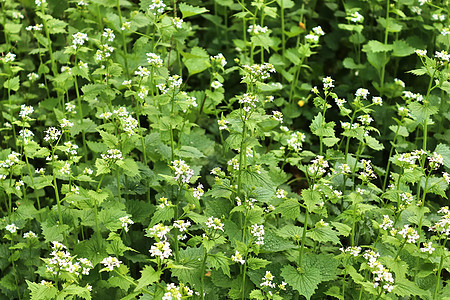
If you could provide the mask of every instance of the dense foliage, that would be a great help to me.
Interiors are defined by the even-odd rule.
[[[449,0],[302,1],[284,0],[75,0],[0,0],[0,83],[2,97],[0,101],[0,299],[340,299],[450,299],[450,212],[448,201],[450,159]]]

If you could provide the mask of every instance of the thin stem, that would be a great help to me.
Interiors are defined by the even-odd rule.
[[[308,209],[306,209],[304,226],[302,235],[301,244],[299,252],[299,256],[298,260],[300,268],[302,265],[302,260],[303,256],[304,246],[306,239],[306,234],[307,230],[309,213]]]

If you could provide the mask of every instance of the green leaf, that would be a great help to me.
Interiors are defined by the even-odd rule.
[[[110,173],[111,169],[108,166],[108,165],[105,160],[101,159],[102,158],[97,158],[95,162],[95,166],[96,170],[97,170],[96,175],[97,176],[104,174],[106,174]]]
[[[341,244],[336,232],[332,230],[329,226],[321,226],[319,227],[315,227],[310,230],[306,233],[307,237],[308,237],[320,243],[332,242],[334,244]]]
[[[334,255],[322,253],[318,254],[310,254],[305,255],[302,260],[304,264],[309,266],[312,268],[318,269],[320,273],[322,281],[328,281],[336,279],[336,278],[340,272],[339,268],[340,262]]]
[[[52,286],[48,287],[44,285],[32,282],[26,280],[26,282],[28,286],[28,288],[31,292],[31,300],[39,300],[54,299],[58,291],[56,287]]]
[[[53,18],[52,18],[47,22],[47,26],[49,29],[49,33],[52,34],[62,33],[66,33],[66,29],[65,29],[68,24],[65,22],[61,20]]]
[[[406,72],[409,73],[410,73],[417,76],[421,76],[429,73],[428,72],[428,71],[426,67],[421,67],[421,68],[408,71]]]
[[[323,139],[323,143],[328,147],[332,147],[340,141],[340,139],[335,137],[328,137]]]
[[[181,53],[183,57],[183,61],[189,72],[189,75],[191,75],[199,73],[205,70],[210,66],[209,57],[208,53],[203,49],[199,47],[193,47],[190,53],[181,52],[183,53]]]
[[[130,177],[135,177],[139,175],[139,169],[137,163],[131,158],[125,158],[125,159],[117,161],[116,164],[125,171],[125,174]]]
[[[299,203],[295,200],[291,199],[287,199],[280,205],[275,209],[274,213],[280,213],[283,218],[290,219],[296,219],[300,214],[300,207]]]
[[[444,144],[438,144],[435,149],[435,152],[441,155],[443,155],[442,156],[444,160],[444,165],[448,168],[450,168],[450,148],[448,145]]]
[[[162,273],[162,271],[156,271],[149,265],[148,265],[144,267],[144,268],[141,272],[141,277],[138,281],[138,282],[134,291],[137,291],[150,285],[155,282],[158,282]]]
[[[182,268],[172,268],[172,275],[178,278],[182,282],[190,284],[195,289],[199,289],[201,284],[200,278],[205,274],[201,274],[202,270],[201,266],[204,253],[205,249],[202,247],[198,248],[189,248],[183,249],[179,251],[179,258]]]
[[[395,285],[393,291],[396,295],[401,297],[414,296],[424,296],[428,293],[427,292],[418,287],[417,284],[404,278],[401,278],[397,279],[396,277],[395,281]]]
[[[298,291],[302,296],[306,297],[306,299],[310,299],[316,289],[317,289],[318,285],[322,280],[319,269],[306,265],[302,268],[297,268],[296,270],[293,266],[289,265],[282,268],[281,275],[286,283],[290,285],[294,289]]]
[[[384,44],[376,40],[371,40],[365,45],[364,45],[362,50],[365,52],[371,52],[375,53],[382,52],[386,52],[390,51],[394,49],[394,46],[391,44]]]
[[[165,207],[163,208],[158,208],[155,212],[151,220],[150,226],[152,226],[160,222],[169,221],[170,221],[173,219],[174,215],[174,211],[173,207]]]
[[[330,222],[336,229],[339,233],[339,235],[345,236],[349,236],[349,235],[351,232],[351,227],[343,223],[333,222],[334,221]]]
[[[247,259],[247,265],[250,269],[255,270],[263,268],[268,264],[271,262],[267,260],[255,257],[251,257]]]
[[[3,86],[5,89],[9,89],[17,92],[20,87],[20,81],[19,76],[15,76],[15,77],[9,79],[4,82]]]
[[[413,102],[408,105],[408,108],[410,111],[411,116],[419,123],[422,123],[432,115],[436,114],[439,110],[439,108],[430,104],[422,104],[418,102]]]
[[[206,156],[200,151],[197,148],[189,146],[182,146],[180,150],[175,150],[175,154],[178,156],[185,158],[201,158]]]
[[[114,149],[119,145],[119,141],[117,137],[105,131],[99,130],[98,130],[104,142],[109,148]]]
[[[295,4],[296,3],[291,0],[276,0],[276,1],[280,7],[282,7],[284,9],[288,9],[294,7]]]
[[[180,3],[179,6],[178,6],[184,18],[200,14],[204,13],[209,11],[209,10],[203,7],[195,7],[184,3]]]
[[[414,53],[415,52],[415,48],[414,48],[408,44],[408,43],[403,40],[395,40],[393,44],[393,51],[392,55],[398,57],[403,57],[408,56]]]
[[[320,191],[308,189],[304,189],[301,194],[309,212],[313,211],[316,207],[316,205],[323,201],[322,198]]]
[[[314,118],[311,123],[310,128],[312,133],[318,136],[334,137],[335,136],[335,132],[333,128],[334,128],[335,124],[334,122],[325,122],[322,113],[318,113]]]
[[[371,148],[377,151],[383,150],[384,149],[384,145],[379,142],[378,140],[373,137],[369,136],[365,136],[365,140],[367,145]]]
[[[389,126],[389,128],[392,132],[396,133],[401,136],[406,137],[410,136],[409,135],[409,133],[406,127],[397,125],[393,125]]]
[[[220,253],[212,254],[208,255],[207,259],[207,263],[209,263],[213,269],[219,270],[220,268],[223,272],[223,273],[229,277],[231,277],[229,263],[229,258],[224,255],[223,253],[219,252]]]

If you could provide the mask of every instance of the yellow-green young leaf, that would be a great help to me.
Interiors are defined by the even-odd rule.
[[[322,280],[319,269],[309,266],[305,266],[297,269],[290,265],[289,265],[282,268],[281,275],[285,282],[307,299],[310,299],[316,289],[317,289],[318,285]]]
[[[174,211],[173,207],[165,207],[163,208],[158,208],[155,212],[151,219],[150,227],[151,226],[153,226],[159,222],[170,221],[173,219],[174,215]]]
[[[371,52],[375,53],[382,52],[387,52],[393,50],[394,46],[391,44],[384,44],[376,40],[371,40],[365,45],[364,45],[362,50],[365,52]]]
[[[3,85],[3,86],[5,89],[9,89],[17,92],[20,87],[20,81],[19,76],[17,76],[12,78],[11,78],[5,81]]]
[[[296,3],[291,0],[276,0],[276,1],[280,7],[280,8],[287,9],[294,7],[295,4]]]
[[[145,268],[141,271],[141,275],[142,274],[140,279],[138,279],[138,283],[134,291],[137,291],[141,289],[150,285],[155,282],[158,282],[162,273],[161,271],[156,271],[149,265],[148,265],[144,267]]]
[[[10,23],[6,23],[4,28],[6,33],[12,34],[16,34],[20,32],[22,25],[23,24]]]
[[[255,257],[251,257],[247,259],[247,265],[250,269],[255,270],[257,270],[263,268],[268,264],[271,262],[267,260]]]
[[[263,300],[265,299],[265,297],[262,293],[262,291],[258,289],[259,290],[252,290],[249,296],[250,296],[250,299]]]
[[[96,170],[97,170],[96,175],[97,176],[104,174],[106,174],[110,173],[111,169],[108,166],[108,165],[105,160],[98,158],[97,158],[95,162],[95,166]]]
[[[384,149],[384,145],[379,142],[378,140],[373,137],[369,136],[365,136],[365,140],[367,145],[371,148],[377,151],[383,150]]]
[[[65,22],[61,20],[53,18],[49,19],[51,20],[48,20],[47,26],[49,29],[49,33],[52,34],[62,33],[66,33],[66,29],[65,29],[68,24]]]
[[[203,7],[195,7],[184,3],[180,3],[179,6],[179,8],[182,14],[183,18],[184,18],[200,14],[204,13],[209,11],[209,10]]]
[[[73,284],[70,285],[65,287],[63,290],[58,296],[64,296],[64,299],[66,299],[70,297],[65,297],[70,295],[79,297],[86,300],[90,300],[91,299],[91,295],[90,292],[87,287],[83,287]]]
[[[438,144],[436,148],[435,147],[435,152],[441,155],[443,155],[442,156],[444,160],[444,165],[448,168],[450,168],[450,148],[448,145],[442,144]]]
[[[393,56],[402,57],[410,55],[414,53],[415,49],[406,42],[402,40],[395,40],[393,44],[393,52],[392,54]]]

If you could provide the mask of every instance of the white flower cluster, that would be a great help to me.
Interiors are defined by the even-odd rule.
[[[404,82],[401,80],[397,78],[394,78],[394,82],[395,84],[400,86],[404,88],[406,86]]]
[[[154,15],[157,15],[157,13],[161,14],[164,13],[164,9],[166,6],[163,2],[163,0],[152,0],[152,4],[149,5],[149,10],[151,10]]]
[[[232,166],[233,170],[239,170],[240,168],[239,162],[237,158],[233,158],[226,163],[230,166]]]
[[[173,227],[178,229],[181,232],[185,232],[191,225],[190,221],[181,220],[177,220],[173,223]]]
[[[16,231],[20,228],[18,227],[13,223],[11,224],[9,224],[5,226],[5,229],[11,233],[16,233]]]
[[[170,248],[170,244],[165,240],[161,240],[163,241],[159,241],[152,245],[150,250],[149,251],[151,255],[159,258],[163,260],[169,258],[172,254],[172,249]]]
[[[194,174],[194,171],[186,164],[184,160],[176,160],[171,162],[172,164],[172,169],[174,169],[175,173],[174,180],[177,181],[181,178],[181,182],[184,183],[189,183],[191,179]]]
[[[28,31],[41,31],[43,28],[43,24],[36,24],[35,26],[31,26],[31,25],[26,27],[25,29]]]
[[[19,138],[18,142],[22,142],[26,145],[33,141],[34,133],[30,130],[26,128],[23,129],[19,131],[19,135],[20,139]]]
[[[329,166],[328,161],[323,158],[325,157],[318,155],[315,159],[311,161],[312,165],[308,167],[310,174],[316,177],[316,176],[320,176],[324,174]]]
[[[107,44],[102,44],[101,46],[100,44],[100,49],[97,49],[95,56],[95,60],[100,61],[105,60],[103,59],[109,58],[114,51],[114,47],[110,46]]]
[[[421,94],[417,93],[416,94],[409,91],[403,91],[402,93],[404,98],[408,100],[416,100],[418,102],[422,102],[424,98],[423,97]]]
[[[106,39],[110,42],[113,42],[115,38],[115,35],[113,30],[109,28],[104,28],[104,32],[102,33],[102,37],[108,38]]]
[[[322,26],[313,27],[309,34],[305,36],[305,40],[309,43],[313,43],[314,44],[318,43],[320,36],[324,36],[325,34],[325,33],[321,27]]]
[[[200,200],[201,196],[203,196],[204,193],[203,186],[202,184],[197,184],[199,185],[195,188],[193,188],[193,196],[199,200]]]
[[[187,286],[181,283],[180,282],[180,286],[177,286],[173,283],[167,284],[166,291],[162,298],[162,300],[179,300],[187,298],[193,296],[194,292],[194,291]]]
[[[147,232],[148,236],[151,237],[155,238],[156,237],[162,240],[167,240],[166,234],[167,236],[168,232],[169,234],[170,228],[161,223],[159,223],[148,229]]]
[[[210,57],[211,62],[218,64],[222,66],[223,69],[227,63],[227,62],[225,58],[222,53],[220,53],[218,54]]]
[[[243,65],[242,67],[245,73],[241,80],[248,80],[253,83],[264,80],[270,77],[270,73],[274,73],[275,69],[273,65],[269,63],[265,63],[263,64]]]
[[[276,197],[281,199],[285,199],[287,196],[287,192],[285,190],[281,189],[277,189],[276,193]]]
[[[393,228],[394,222],[390,219],[388,215],[383,215],[383,222],[380,226],[380,228],[385,229],[383,230],[388,230],[392,228]]]
[[[444,206],[437,212],[441,214],[444,214],[433,226],[429,228],[429,231],[433,231],[447,236],[448,238],[450,235],[450,211],[448,206]]]
[[[34,72],[30,72],[32,73],[27,74],[28,80],[33,81],[34,81],[38,79],[39,79],[40,76],[36,73]]]
[[[360,253],[362,249],[360,246],[351,246],[344,249],[345,248],[340,248],[340,250],[344,253],[348,253],[352,256],[357,257]]]
[[[88,42],[88,37],[86,33],[78,32],[72,35],[73,39],[72,46],[75,50],[76,49],[80,46],[82,46],[87,40]]]
[[[405,239],[407,239],[407,243],[415,244],[417,241],[420,237],[417,232],[417,231],[412,228],[409,227],[409,225],[404,225],[404,228],[397,233],[401,235]]]
[[[109,149],[107,152],[107,154],[101,154],[102,159],[106,160],[108,162],[115,162],[119,160],[123,160],[122,152],[120,150],[116,149]]]
[[[417,49],[416,48],[415,52],[418,56],[423,57],[425,57],[427,54],[427,50]]]
[[[375,96],[377,97],[372,97],[372,102],[375,106],[376,105],[382,106],[383,101],[381,97]]]
[[[281,123],[283,123],[283,114],[279,111],[272,111],[273,115],[272,114],[272,119],[273,119],[280,122]]]
[[[437,50],[435,53],[435,57],[439,59],[440,61],[441,59],[441,64],[443,64],[443,61],[449,62],[450,60],[450,55],[447,51],[443,50],[439,52]]]
[[[63,129],[68,129],[74,126],[74,123],[69,121],[68,119],[64,118],[61,120],[60,127]]]
[[[367,100],[367,96],[371,93],[366,89],[362,88],[360,88],[355,92],[355,96],[358,98],[362,98],[366,100]]]
[[[251,233],[256,239],[255,244],[260,245],[258,246],[264,245],[264,233],[265,235],[264,225],[253,224],[252,226],[251,224]]]
[[[36,232],[35,234],[33,231],[30,231],[23,234],[23,236],[24,239],[32,239],[37,238]]]
[[[377,259],[380,255],[372,250],[368,250],[362,255],[368,261],[367,264],[371,269],[374,276],[374,288],[381,286],[384,291],[388,292],[392,292],[393,288],[394,280],[392,275]]]
[[[432,244],[432,242],[426,243],[425,241],[422,248],[420,248],[421,252],[426,252],[430,254],[432,254],[435,250],[435,249]]]
[[[254,25],[250,25],[247,30],[250,33],[254,35],[259,35],[259,34],[268,32],[268,27],[266,26]]]
[[[182,27],[183,21],[184,20],[178,17],[176,17],[172,19],[172,22],[175,28],[181,29]]]
[[[63,166],[59,169],[59,172],[63,175],[65,175],[70,176],[71,172],[70,166],[71,167],[70,163],[66,162],[65,162]]]
[[[304,133],[297,131],[290,135],[290,137],[287,141],[288,149],[298,152],[302,150],[302,144],[305,140],[306,139],[306,135]]]
[[[331,77],[327,76],[322,79],[324,89],[327,90],[332,89],[334,86],[334,81]]]
[[[34,112],[34,108],[31,106],[21,105],[21,109],[19,113],[19,116],[23,119],[25,120],[29,120],[31,118],[28,116]]]
[[[259,285],[262,287],[266,287],[275,288],[276,285],[275,284],[273,281],[274,280],[274,276],[270,271],[266,271],[266,273],[262,279],[263,282]]]
[[[243,105],[243,107],[244,111],[249,112],[251,109],[256,107],[256,103],[259,102],[257,96],[249,93],[246,93],[240,97],[239,98],[239,103]]]
[[[147,67],[138,66],[138,70],[136,72],[135,70],[135,75],[142,77],[150,75],[150,70],[147,69]]]
[[[61,131],[54,127],[49,127],[45,132],[46,136],[45,134],[44,140],[48,142],[53,142],[58,140],[61,134]]]
[[[101,262],[101,264],[105,265],[105,269],[106,268],[108,272],[113,271],[114,267],[115,267],[119,268],[122,261],[118,260],[116,257],[112,257],[111,256],[104,258]]]
[[[79,148],[78,145],[75,144],[69,141],[67,142],[65,142],[64,145],[66,148],[63,150],[70,156],[77,155],[77,149]]]
[[[243,265],[245,262],[245,261],[242,256],[238,250],[236,250],[234,255],[231,256],[232,261],[239,263]]]
[[[221,230],[223,233],[224,229],[224,225],[220,219],[219,218],[209,217],[207,221],[206,222],[206,226],[209,228],[213,228],[215,230]]]
[[[428,160],[431,168],[436,169],[438,169],[442,164],[443,166],[444,161],[443,156],[440,154],[436,152],[434,152],[429,156],[427,158]]]
[[[63,270],[76,276],[85,275],[89,275],[90,270],[94,267],[91,261],[85,258],[79,258],[75,259],[67,250],[66,246],[56,241],[52,241],[52,251],[50,254],[51,258],[48,261],[46,267],[47,272],[59,276]]]
[[[75,108],[77,107],[74,104],[70,103],[66,103],[65,106],[66,111],[70,113],[76,114]]]
[[[10,52],[8,52],[2,59],[2,60],[4,63],[13,62],[15,60],[16,56],[16,55]]]
[[[371,161],[369,160],[362,159],[361,162],[363,166],[364,170],[360,172],[360,179],[364,181],[367,181],[371,179],[375,179],[377,177],[374,171],[373,170],[371,163]]]
[[[120,218],[119,217],[119,221],[123,223],[121,225],[122,227],[125,231],[126,232],[130,231],[128,226],[134,224],[134,223],[128,215],[125,216]]]
[[[364,21],[364,17],[357,11],[353,13],[350,16],[349,20],[354,23],[362,23]]]
[[[147,58],[147,62],[151,65],[150,66],[157,68],[161,68],[163,65],[163,61],[160,56],[154,53],[146,53]]]

